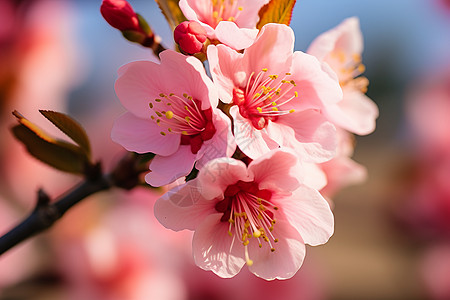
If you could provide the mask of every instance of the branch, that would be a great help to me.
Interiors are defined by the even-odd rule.
[[[132,153],[127,153],[110,174],[102,174],[99,163],[89,174],[83,182],[57,199],[54,203],[50,204],[50,199],[43,190],[39,190],[37,204],[35,208],[30,215],[0,238],[0,255],[4,253],[18,244],[37,234],[42,232],[49,228],[66,213],[69,209],[82,200],[89,196],[98,192],[107,190],[113,187],[118,187],[126,189],[131,189],[139,184],[139,175],[143,172],[148,170],[146,163],[142,163],[142,156]]]

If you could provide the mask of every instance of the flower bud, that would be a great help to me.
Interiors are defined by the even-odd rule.
[[[129,3],[125,0],[103,0],[102,5],[101,3],[100,11],[105,20],[113,27],[122,31],[128,30],[137,31],[142,31],[140,27],[138,16]]]
[[[203,45],[207,38],[207,34],[205,29],[196,21],[184,21],[177,26],[174,31],[174,39],[176,43],[180,46],[181,50],[189,54],[194,54],[202,51]]]

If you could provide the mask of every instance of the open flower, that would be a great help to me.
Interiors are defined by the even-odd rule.
[[[219,90],[221,100],[232,105],[230,112],[234,119],[234,134],[239,148],[249,157],[256,158],[273,149],[283,146],[294,148],[304,161],[322,162],[331,158],[334,154],[336,143],[334,126],[326,120],[320,111],[321,107],[316,103],[329,103],[333,105],[341,100],[342,92],[335,74],[311,55],[298,51],[293,53],[294,41],[294,33],[288,26],[279,24],[267,24],[263,28],[252,46],[244,50],[243,55],[223,45],[209,46],[207,52],[213,79]]]
[[[222,277],[234,277],[246,263],[252,273],[267,280],[291,278],[302,265],[305,254],[305,244],[318,245],[327,242],[333,232],[333,216],[325,199],[315,190],[301,183],[303,172],[299,167],[296,155],[289,150],[277,149],[251,162],[248,167],[243,162],[230,158],[220,158],[211,161],[201,169],[197,178],[173,189],[158,199],[155,205],[155,216],[164,226],[176,231],[186,229],[194,230],[193,245],[194,258],[197,265],[206,270],[210,270]]]
[[[364,94],[367,90],[368,81],[366,77],[359,76],[364,72],[365,68],[361,61],[361,56],[363,49],[363,40],[359,25],[359,21],[357,17],[352,17],[345,20],[338,26],[318,36],[312,43],[306,53],[314,55],[321,61],[325,62],[335,71],[337,75],[344,94],[342,101],[334,105],[324,106],[324,112],[329,120],[336,125],[356,134],[363,135],[371,133],[375,128],[375,121],[378,116],[378,109],[374,102]]]
[[[130,63],[119,69],[119,75],[115,87],[117,95],[128,111],[116,120],[112,130],[112,139],[130,151],[141,153],[151,152],[156,154],[150,165],[151,172],[146,175],[146,181],[153,186],[162,186],[188,174],[196,163],[198,168],[202,167],[206,162],[217,157],[231,156],[235,148],[235,144],[232,137],[230,120],[221,111],[216,108],[218,101],[217,92],[212,82],[207,76],[200,61],[193,57],[188,57],[168,49],[160,54],[161,64],[148,61],[139,61]]]
[[[256,29],[256,25],[259,19],[259,9],[269,1],[266,0],[202,0],[180,0],[179,4],[180,8],[187,19],[197,21],[204,27],[207,32],[209,40],[217,40],[236,50],[243,49],[251,45],[258,33],[258,29]]]

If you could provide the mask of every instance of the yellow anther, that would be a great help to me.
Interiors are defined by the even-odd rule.
[[[253,260],[249,259],[246,261],[246,263],[248,266],[252,266],[253,264]]]
[[[293,85],[296,86],[296,84],[294,80],[290,80],[289,82]]]
[[[153,104],[151,103],[149,103],[149,107],[152,108],[153,108]]]
[[[184,135],[188,135],[187,131],[182,131],[181,134]]]
[[[239,11],[242,11],[243,9],[242,5],[241,7],[240,5],[238,8]]]
[[[188,106],[184,106],[184,109],[187,110],[188,110]]]
[[[234,224],[235,222],[231,217],[228,221],[229,223]]]
[[[230,231],[228,231],[228,235],[231,236],[232,236],[232,232]]]
[[[277,210],[280,209],[276,206],[274,206],[274,210]]]
[[[253,233],[253,235],[255,238],[259,238],[261,236],[261,232],[259,230],[255,230]]]
[[[235,20],[235,18],[231,16],[231,17],[228,18],[228,21],[234,22]]]
[[[155,112],[158,116],[159,117],[163,116],[162,115],[160,112],[156,111]]]
[[[151,119],[154,120],[156,118],[153,116],[151,116]]]
[[[243,241],[243,245],[246,246],[248,245],[250,241],[247,239]]]
[[[172,132],[172,129],[170,128],[168,128],[168,132]]]
[[[188,123],[190,121],[190,117],[188,116],[186,116],[185,119]]]
[[[357,68],[360,73],[363,73],[365,70],[365,66],[362,64],[358,65],[358,68]]]
[[[159,96],[161,97],[165,97],[165,94],[164,93],[160,93]]]
[[[158,125],[160,124],[161,120],[159,119],[157,119],[156,122]]]
[[[271,252],[274,252],[275,250],[275,248],[271,248]]]
[[[278,75],[269,75],[269,77],[273,80],[277,79],[278,77]]]
[[[362,59],[360,54],[355,53],[353,54],[352,55],[352,59],[357,63],[361,62]]]
[[[278,239],[274,239],[274,242],[277,243],[278,241]]]
[[[165,114],[167,119],[172,119],[174,115],[172,111],[167,111]]]
[[[274,229],[272,225],[270,228],[269,226],[269,231],[274,231],[272,230]]]
[[[288,73],[284,73],[287,75],[291,75],[291,73],[287,72]]]
[[[183,93],[183,97],[187,98],[188,96],[188,94],[187,93]]]
[[[170,93],[169,96],[174,96],[175,94],[174,93]]]
[[[256,93],[253,97],[253,99],[255,99],[261,96],[261,94],[260,93]]]
[[[276,106],[278,104],[276,102],[272,102],[271,104],[272,106]]]
[[[261,220],[263,219],[263,216],[260,214],[258,214],[257,218]]]
[[[278,111],[278,108],[276,107],[272,107],[272,111]]]
[[[261,211],[265,211],[266,209],[264,205],[260,204],[259,207],[259,208]]]
[[[298,92],[296,90],[294,93],[295,98],[296,97],[298,97]]]
[[[262,248],[262,245],[263,244],[259,243],[259,248]]]
[[[289,113],[291,113],[295,112],[295,109],[291,109],[290,111],[289,109]]]
[[[219,15],[218,11],[213,11],[213,15],[212,13],[213,18],[217,19]]]
[[[167,104],[169,106],[173,104],[169,102],[165,104]]]
[[[263,68],[262,70],[263,72],[267,72],[269,70],[267,68]]]
[[[163,100],[159,99],[155,99],[156,102],[161,102]]]
[[[166,133],[161,131],[160,134],[164,136],[166,136]]]
[[[271,221],[272,224],[276,224],[276,220],[275,219]]]
[[[261,107],[257,107],[258,112],[262,113],[260,112],[262,112],[262,108]]]

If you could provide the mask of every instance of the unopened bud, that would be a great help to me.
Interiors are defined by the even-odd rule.
[[[184,21],[177,26],[174,31],[174,39],[176,43],[180,46],[181,50],[189,54],[194,54],[202,51],[203,45],[207,38],[207,34],[205,29],[196,21]]]
[[[128,2],[124,0],[103,0],[102,5],[101,3],[100,11],[105,20],[113,27],[122,31],[141,31],[138,15],[136,13]]]

